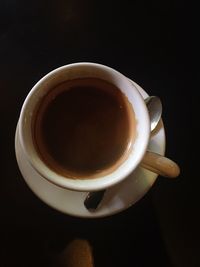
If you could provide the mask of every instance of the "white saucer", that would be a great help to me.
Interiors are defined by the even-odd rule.
[[[99,208],[94,212],[89,212],[85,207],[83,203],[88,192],[77,192],[64,189],[57,186],[51,183],[39,175],[32,167],[25,157],[18,138],[18,130],[16,130],[15,145],[16,156],[19,168],[27,184],[34,193],[44,202],[55,209],[72,216],[94,218],[107,216],[121,212],[131,206],[144,196],[147,191],[151,188],[157,177],[157,175],[140,167],[135,170],[127,179],[119,184],[107,189],[101,204]],[[148,148],[150,150],[164,155],[165,147],[165,133],[162,121],[154,133],[152,135]],[[149,95],[138,85],[135,82],[134,84],[145,99]]]

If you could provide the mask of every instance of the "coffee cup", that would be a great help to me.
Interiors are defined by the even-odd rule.
[[[81,191],[95,191],[108,188],[126,179],[140,164],[154,172],[174,177],[179,174],[179,168],[174,162],[156,154],[146,151],[150,136],[150,121],[145,102],[135,86],[127,77],[112,68],[100,64],[83,62],[71,64],[53,70],[36,83],[26,98],[22,107],[18,123],[18,129],[19,141],[27,160],[39,175],[56,185],[70,190]]]

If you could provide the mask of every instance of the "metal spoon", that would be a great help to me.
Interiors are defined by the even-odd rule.
[[[156,96],[150,96],[145,99],[145,102],[149,113],[150,121],[150,126],[151,132],[156,128],[160,120],[162,112],[162,104],[160,98]]]
[[[145,99],[145,103],[146,103],[150,118],[150,124],[151,132],[155,129],[158,124],[158,123],[160,120],[162,112],[162,104],[160,99],[156,96],[150,96]],[[101,191],[89,192],[87,195],[85,199],[84,204],[87,209],[92,212],[96,210],[100,203],[103,198],[104,194],[105,194],[106,190],[99,190]]]

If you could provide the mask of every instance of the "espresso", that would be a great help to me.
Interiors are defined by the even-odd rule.
[[[35,118],[33,124],[33,137],[36,148],[41,158],[51,169],[64,176],[77,179],[91,178],[106,174],[117,168],[126,158],[130,150],[135,134],[135,122],[134,113],[130,104],[126,96],[115,86],[103,80],[95,78],[84,78],[67,81],[51,89],[40,102],[35,113]]]

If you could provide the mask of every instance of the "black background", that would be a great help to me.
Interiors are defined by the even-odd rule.
[[[88,239],[94,250],[95,266],[167,266],[187,267],[200,266],[199,254],[200,250],[199,229],[199,180],[197,154],[198,135],[197,131],[199,119],[193,115],[197,114],[199,89],[197,81],[197,55],[195,50],[197,46],[193,36],[198,35],[198,31],[195,31],[196,17],[191,11],[192,4],[185,1],[156,0],[116,1],[69,0],[49,1],[22,1],[0,0],[0,109],[1,119],[0,142],[0,160],[1,164],[0,181],[0,266],[51,266],[50,256],[59,252],[74,238]],[[32,86],[44,75],[55,68],[65,64],[81,61],[88,61],[101,63],[113,67],[138,83],[151,95],[159,95],[163,104],[163,120],[165,125],[167,141],[166,155],[179,163],[181,167],[181,175],[177,180],[158,179],[150,191],[137,204],[118,215],[102,219],[80,219],[61,214],[40,201],[29,189],[22,178],[16,163],[14,149],[14,139],[15,129],[22,103]]]

